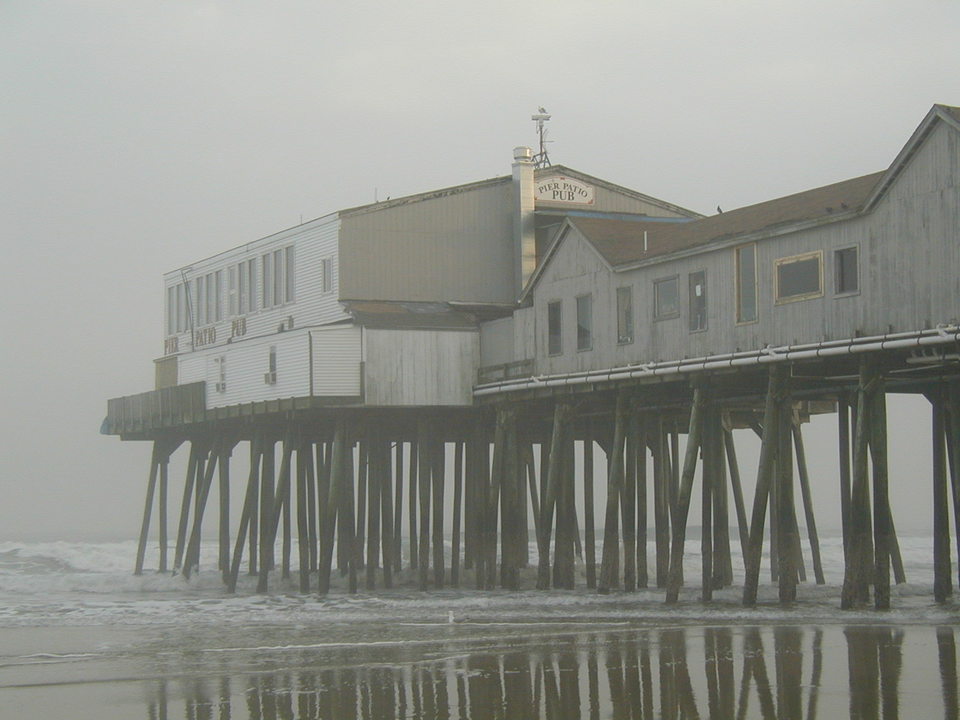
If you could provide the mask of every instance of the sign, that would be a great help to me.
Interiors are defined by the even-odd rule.
[[[536,202],[544,202],[583,205],[594,205],[595,191],[594,187],[575,179],[558,175],[544,178],[536,182],[535,191]]]

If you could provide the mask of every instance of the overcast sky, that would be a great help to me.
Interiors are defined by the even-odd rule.
[[[552,160],[700,212],[732,208],[886,168],[933,103],[960,104],[960,4],[952,0],[755,2],[457,2],[351,3],[227,0],[0,0],[0,230],[3,244],[0,367],[0,538],[137,533],[150,447],[97,435],[108,398],[152,389],[154,358],[162,353],[162,272],[340,208],[509,173],[513,146],[537,142],[529,115],[541,104],[551,112]],[[921,499],[896,508],[901,525],[923,524],[930,516],[923,407],[908,407],[897,413],[916,434],[894,460],[899,497]],[[834,465],[830,421],[817,430],[825,439],[815,452]],[[819,492],[822,505],[836,506],[833,484]]]

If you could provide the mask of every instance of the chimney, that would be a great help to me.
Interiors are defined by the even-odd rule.
[[[515,275],[516,295],[518,296],[535,269],[536,261],[534,174],[533,150],[528,147],[516,147],[513,152],[514,158],[512,169],[513,195],[513,230],[515,253]]]

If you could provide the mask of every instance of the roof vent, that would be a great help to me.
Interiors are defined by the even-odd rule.
[[[514,147],[513,154],[514,160],[519,161],[531,161],[533,157],[533,150],[527,146]]]

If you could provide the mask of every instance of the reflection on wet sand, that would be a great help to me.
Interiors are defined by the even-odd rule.
[[[189,720],[319,720],[336,719],[511,720],[516,718],[640,720],[658,718],[669,720],[719,719],[808,720],[848,716],[852,719],[900,718],[901,679],[905,671],[904,630],[879,626],[832,628],[835,641],[826,654],[823,627],[735,627],[655,629],[563,635],[523,646],[466,649],[447,642],[429,657],[405,658],[331,666],[329,658],[319,658],[311,671],[282,671],[154,681],[147,690],[147,717],[151,720],[185,717]],[[930,629],[937,641],[918,645],[930,657],[911,655],[923,675],[937,663],[942,698],[910,688],[910,706],[903,710],[904,717],[958,717],[956,627]],[[302,657],[291,665],[303,667]]]

